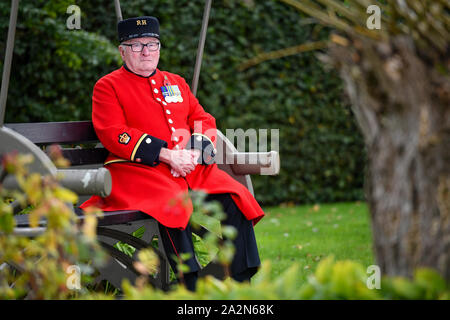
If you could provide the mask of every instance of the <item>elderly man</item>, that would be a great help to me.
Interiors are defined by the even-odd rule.
[[[192,256],[186,263],[191,270],[182,277],[188,289],[194,290],[200,266],[195,258],[191,232],[188,223],[192,210],[192,204],[187,196],[189,190],[202,190],[208,194],[207,200],[216,200],[221,203],[227,216],[224,223],[234,226],[239,232],[235,240],[236,252],[230,268],[231,277],[239,281],[250,280],[260,264],[253,226],[264,214],[257,202],[246,188],[217,167],[213,160],[215,154],[216,132],[215,119],[203,109],[183,78],[177,75],[157,69],[161,48],[158,19],[146,16],[123,20],[118,23],[119,49],[124,65],[119,69],[101,78],[94,86],[92,117],[95,130],[100,140],[110,153],[104,164],[111,171],[113,185],[111,195],[104,198],[94,196],[83,204],[82,208],[94,205],[105,211],[122,210],[139,210],[154,217],[158,221],[161,238],[172,268],[177,275],[177,262],[170,257],[190,252]]]

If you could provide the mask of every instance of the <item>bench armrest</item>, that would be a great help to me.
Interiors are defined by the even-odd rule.
[[[280,162],[279,153],[275,151],[271,151],[269,152],[235,152],[227,156],[226,162],[231,166],[233,172],[237,175],[255,174],[262,175],[275,175],[279,174],[280,168]]]
[[[112,188],[112,180],[110,172],[105,168],[101,168],[97,169],[58,169],[55,171],[61,185],[66,188],[71,190],[79,195],[98,195],[104,197],[110,195]],[[13,189],[18,189],[19,185],[15,177],[9,174],[5,179],[3,184],[6,188]]]
[[[61,185],[66,188],[71,190],[79,195],[97,195],[104,197],[110,195],[112,188],[112,180],[110,172],[105,168],[100,168],[96,169],[57,169],[57,175],[60,180]]]

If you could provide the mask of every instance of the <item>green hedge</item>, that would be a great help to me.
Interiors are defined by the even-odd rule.
[[[90,99],[93,86],[99,75],[108,72],[120,63],[120,57],[113,46],[107,38],[83,30],[77,31],[70,31],[66,28],[67,8],[73,1],[25,1],[20,2],[14,54],[6,115],[6,122],[63,121],[67,120],[88,119],[90,115]],[[0,25],[2,55],[5,47],[10,7],[9,2],[2,2],[0,6],[1,20]]]
[[[213,1],[199,86],[198,98],[207,111],[216,117],[219,128],[225,133],[226,129],[280,129],[281,173],[276,177],[256,177],[252,178],[257,198],[265,205],[284,203],[303,203],[358,200],[363,199],[362,187],[365,155],[363,142],[343,93],[343,86],[336,72],[325,70],[312,52],[265,62],[241,72],[237,68],[240,63],[260,53],[327,38],[329,30],[313,23],[308,24],[302,15],[290,7],[276,1],[223,1]],[[77,120],[90,118],[92,88],[96,79],[120,66],[120,58],[117,53],[116,22],[113,1],[76,1],[82,12],[81,30],[66,30],[67,8],[73,1],[24,1],[20,3],[19,22],[6,117],[6,122],[23,122]],[[191,83],[202,17],[204,1],[173,0],[157,1],[137,0],[132,2],[122,1],[121,5],[124,18],[139,15],[155,15],[160,19],[162,46],[160,69],[180,74]],[[0,8],[0,48],[3,55],[9,16],[9,3],[1,3]]]

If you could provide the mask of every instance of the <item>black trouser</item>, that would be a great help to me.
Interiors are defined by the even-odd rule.
[[[249,281],[251,277],[255,274],[260,264],[259,256],[252,221],[247,220],[243,214],[236,205],[229,194],[211,194],[206,197],[205,201],[216,201],[220,202],[227,217],[221,224],[234,226],[237,231],[237,236],[233,241],[235,248],[235,254],[229,270],[231,277],[238,281]],[[194,291],[198,273],[201,268],[195,256],[191,229],[189,223],[185,230],[169,228],[159,224],[159,229],[163,245],[170,264],[177,277],[178,275],[177,261],[173,257],[179,257],[183,253],[190,253],[191,257],[187,261],[183,261],[189,268],[189,272],[183,274],[183,279],[188,289]]]

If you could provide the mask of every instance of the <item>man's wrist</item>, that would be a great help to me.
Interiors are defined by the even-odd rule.
[[[171,150],[166,148],[161,148],[159,156],[159,160],[165,163],[169,163],[171,158]]]

